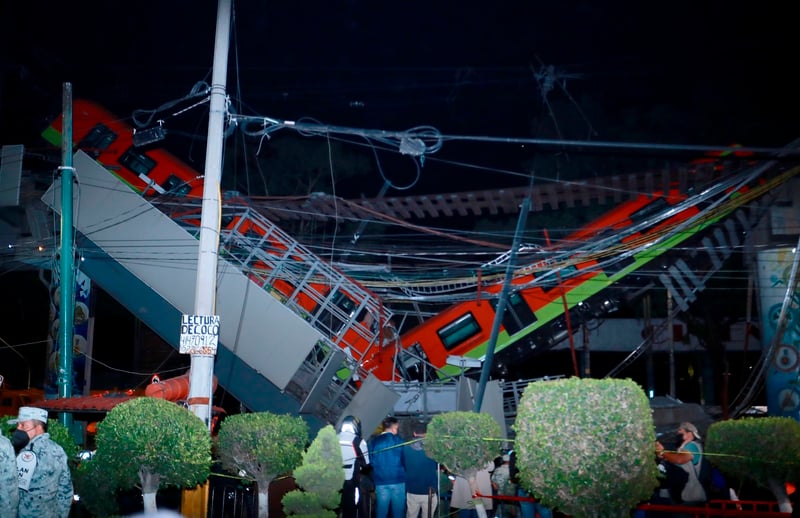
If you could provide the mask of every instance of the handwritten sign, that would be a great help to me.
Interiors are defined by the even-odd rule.
[[[220,319],[218,315],[188,315],[184,314],[181,318],[181,324],[179,352],[183,354],[202,354],[215,355],[217,350],[219,335]]]

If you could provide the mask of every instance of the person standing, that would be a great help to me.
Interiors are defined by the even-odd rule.
[[[370,468],[369,463],[369,455],[366,441],[362,438],[360,421],[355,416],[346,416],[342,421],[338,436],[341,452],[345,479],[342,490],[341,504],[342,518],[370,518],[371,482],[367,473]]]
[[[73,496],[72,483],[66,455],[62,447],[50,439],[47,429],[48,414],[46,410],[34,407],[20,407],[17,419],[8,420],[8,424],[16,424],[17,429],[14,433],[15,443],[21,448],[17,456],[18,489],[19,495],[18,518],[65,518],[69,517]]]
[[[417,518],[421,511],[422,518],[432,518],[438,506],[438,498],[439,468],[438,463],[427,455],[424,448],[424,439],[427,428],[426,424],[420,422],[414,424],[413,435],[415,442],[405,445],[403,453],[406,471],[408,475],[405,482],[406,486],[406,518]]]
[[[497,496],[516,496],[516,486],[511,479],[510,466],[510,457],[507,453],[500,458],[500,463],[495,468],[492,474],[491,478],[493,490]],[[497,499],[496,512],[495,516],[499,518],[514,518],[516,515],[516,507],[514,502],[509,500]]]
[[[0,434],[0,516],[12,518],[17,517],[17,512],[19,495],[17,483],[17,472],[14,449],[10,441],[4,436]]]
[[[703,450],[701,444],[698,442],[701,438],[697,428],[692,422],[682,422],[678,428],[678,435],[681,443],[676,452],[666,452],[661,442],[656,442],[656,452],[658,457],[679,466],[689,474],[688,479],[681,493],[681,498],[684,505],[701,505],[707,500],[707,496],[699,478],[701,467]]]
[[[390,416],[384,419],[382,423],[382,433],[372,438],[369,445],[369,453],[372,466],[376,497],[376,518],[388,518],[390,508],[392,518],[405,518],[405,503],[406,499],[405,476],[405,466],[403,456],[402,439],[398,436],[399,424],[397,418]]]

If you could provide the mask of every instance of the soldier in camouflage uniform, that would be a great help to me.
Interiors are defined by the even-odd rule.
[[[61,446],[51,440],[46,430],[47,424],[47,411],[39,408],[31,407],[21,407],[17,418],[8,422],[16,425],[15,438],[22,438],[19,445],[15,439],[15,446],[23,446],[17,456],[17,464],[19,495],[18,518],[68,518],[72,504],[73,490],[66,455]],[[24,438],[23,433],[27,436],[28,442],[23,447]]]
[[[17,472],[14,449],[10,441],[4,436],[0,434],[0,516],[5,517],[13,518],[17,516],[18,499]]]

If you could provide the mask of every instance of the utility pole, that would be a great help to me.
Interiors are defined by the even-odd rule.
[[[523,200],[507,265],[501,293],[495,311],[495,316],[490,333],[490,337],[484,359],[473,407],[473,412],[480,412],[487,383],[491,372],[496,344],[502,320],[510,293],[516,259],[530,208],[530,196]]]
[[[60,234],[61,238],[60,251],[60,284],[58,337],[59,345],[58,384],[60,398],[68,398],[72,396],[74,311],[74,299],[75,281],[73,272],[74,264],[73,231],[73,180],[72,141],[72,85],[68,82],[63,84],[62,93],[63,115],[62,148],[61,185],[61,223]],[[69,412],[62,412],[61,423],[69,428],[72,420]]]
[[[191,356],[188,405],[191,411],[201,419],[210,429],[213,388],[213,370],[219,332],[219,318],[216,314],[216,287],[220,225],[221,200],[220,187],[224,126],[226,111],[226,85],[231,9],[231,0],[219,0],[218,6],[210,100],[210,109],[199,243],[194,315],[184,315],[181,330],[181,352],[189,352]],[[184,326],[194,325],[201,321],[200,342],[184,341]]]

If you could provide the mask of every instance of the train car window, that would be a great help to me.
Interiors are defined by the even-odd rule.
[[[637,223],[666,209],[669,205],[665,197],[659,197],[659,198],[638,210],[630,215],[630,219],[633,223]]]
[[[78,144],[77,147],[81,149],[102,152],[111,145],[118,136],[115,132],[105,125],[101,123],[97,123],[90,131]]]
[[[628,266],[636,262],[636,258],[631,255],[622,259],[614,261],[609,264],[603,266],[603,270],[609,278]]]
[[[553,273],[540,283],[536,284],[546,293],[550,291],[554,288],[558,286],[559,282],[559,276]],[[570,265],[561,269],[560,272],[563,281],[563,276],[567,276],[578,270],[575,265]],[[534,277],[543,276],[545,272],[540,272],[539,275],[535,274]]]
[[[357,304],[354,300],[338,289],[330,299],[330,303],[322,308],[317,315],[317,320],[329,330],[334,333],[338,333],[346,323],[353,315]],[[335,312],[328,308],[333,305],[339,310]]]
[[[479,325],[472,313],[468,312],[453,322],[439,329],[437,333],[443,344],[446,350],[450,351],[464,341],[478,334],[481,330]]]
[[[170,174],[170,175],[164,183],[163,181],[162,187],[169,193],[176,196],[185,196],[189,193],[191,189],[189,184],[174,174]]]
[[[119,159],[119,163],[138,175],[146,175],[155,168],[156,164],[155,160],[154,160],[143,153],[138,151],[134,147],[130,147]]]
[[[510,295],[503,317],[502,323],[509,335],[513,335],[539,320],[531,309],[526,300],[517,292]],[[495,311],[497,310],[498,299],[493,299],[489,301]]]

